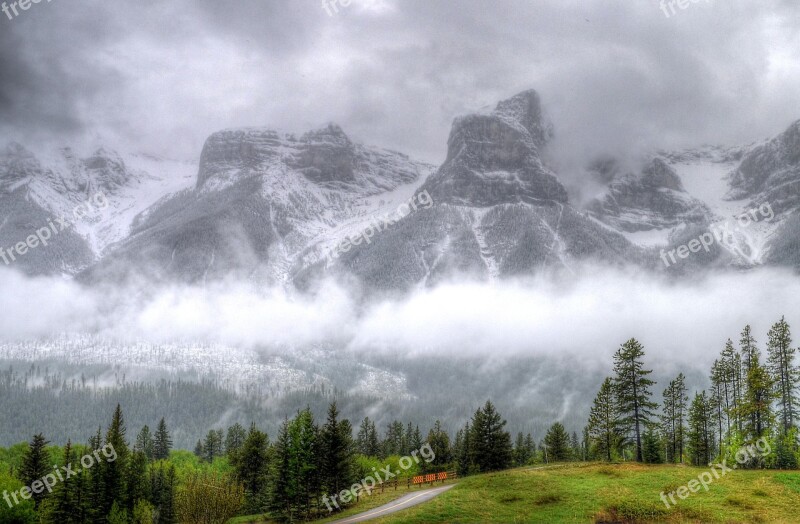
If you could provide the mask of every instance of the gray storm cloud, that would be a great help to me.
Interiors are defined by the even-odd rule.
[[[451,119],[530,87],[539,89],[558,134],[552,150],[565,173],[598,153],[627,154],[642,148],[671,147],[708,142],[747,143],[776,133],[800,116],[800,44],[796,29],[800,20],[800,4],[787,0],[699,2],[667,19],[656,2],[565,1],[561,0],[432,2],[425,0],[356,0],[330,17],[317,0],[273,1],[148,0],[134,3],[77,0],[38,4],[11,21],[0,15],[0,137],[29,142],[51,141],[62,144],[89,138],[172,157],[197,158],[204,139],[215,130],[243,125],[264,125],[300,131],[334,120],[359,140],[397,149],[436,163],[443,160]]]

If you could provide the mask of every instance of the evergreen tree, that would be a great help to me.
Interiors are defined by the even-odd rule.
[[[598,455],[603,457],[608,461],[612,461],[612,451],[616,448],[620,441],[618,413],[612,379],[606,378],[601,386],[590,410],[588,425],[589,436],[595,444],[595,448]]]
[[[513,452],[514,460],[514,465],[518,467],[525,465],[529,459],[525,445],[523,433],[519,432],[516,439]]]
[[[50,472],[49,455],[46,448],[48,442],[41,433],[34,435],[25,452],[22,459],[22,463],[19,472],[19,478],[26,486],[30,487],[35,481],[39,481],[46,474]],[[38,509],[42,501],[48,495],[44,489],[39,492],[32,491],[31,497],[34,503],[35,508]]]
[[[298,413],[296,417],[289,423],[289,461],[290,473],[289,477],[291,490],[295,495],[291,501],[294,510],[292,514],[302,515],[308,519],[310,512],[310,507],[309,503],[312,498],[317,499],[319,492],[319,431],[313,420],[313,415],[308,407]]]
[[[169,458],[169,455],[172,448],[173,442],[167,428],[164,417],[159,422],[154,438],[153,447],[154,460],[165,460]]]
[[[383,443],[383,456],[398,455],[402,453],[403,445],[403,424],[399,421],[394,421],[388,425],[387,430],[386,437]]]
[[[249,513],[258,513],[264,510],[267,503],[267,490],[270,461],[268,436],[256,428],[255,424],[253,423],[236,456],[241,460],[236,460],[235,471],[235,479],[244,486],[245,506]]]
[[[755,353],[746,379],[745,396],[740,411],[740,418],[745,421],[743,436],[748,442],[753,442],[768,434],[768,428],[772,425],[774,418],[772,410],[772,402],[774,398],[774,383],[767,369],[759,361]]]
[[[203,442],[203,452],[204,450],[203,458],[211,464],[215,458],[222,455],[222,449],[223,443],[221,431],[209,430]]]
[[[654,464],[662,463],[660,438],[653,428],[649,427],[643,436],[643,458],[645,463]]]
[[[292,502],[296,496],[296,488],[292,480],[291,461],[291,441],[289,433],[289,421],[285,420],[279,432],[275,447],[275,466],[273,488],[269,503],[272,513],[283,520],[290,520],[292,513]]]
[[[116,460],[102,460],[95,466],[101,474],[103,482],[103,493],[100,510],[102,515],[108,515],[116,501],[123,509],[126,496],[126,487],[128,463],[128,445],[125,439],[126,429],[121,408],[118,403],[106,434],[105,446],[110,446],[116,453]]]
[[[569,436],[562,423],[556,422],[549,429],[544,439],[545,446],[547,451],[549,462],[561,462],[569,460],[572,455]]]
[[[489,400],[482,409],[478,409],[473,417],[470,441],[470,462],[481,472],[486,472],[507,469],[512,463],[512,444],[510,434],[504,428],[506,423]]]
[[[134,451],[139,451],[143,452],[149,461],[154,459],[154,448],[153,439],[149,427],[145,424],[137,435],[135,444],[134,445]]]
[[[239,452],[243,446],[248,434],[245,430],[239,423],[236,423],[228,428],[224,447],[230,463],[235,464],[238,462]]]
[[[57,484],[53,492],[53,501],[50,514],[50,521],[61,524],[77,524],[81,523],[84,512],[80,502],[79,484],[76,478],[70,477]],[[75,463],[75,453],[69,440],[64,448],[63,461],[63,466]]]
[[[798,369],[794,362],[795,354],[795,349],[791,347],[792,340],[789,326],[784,317],[769,329],[767,349],[768,353],[768,367],[773,379],[778,406],[777,415],[780,422],[780,430],[782,434],[788,433],[794,426],[794,422],[798,414],[798,401],[796,392],[798,377]]]
[[[655,416],[653,409],[657,408],[657,404],[651,401],[651,393],[649,388],[655,383],[646,377],[653,371],[644,369],[641,358],[644,354],[643,348],[639,342],[634,339],[630,339],[619,348],[614,358],[614,369],[616,376],[614,382],[620,415],[619,423],[626,433],[633,433],[634,441],[636,448],[636,461],[642,462],[643,458],[641,434],[643,429],[649,425]]]
[[[412,438],[410,442],[410,451],[418,450],[423,446],[423,442],[420,430],[417,424],[413,433]]]
[[[689,422],[688,443],[689,453],[693,465],[698,466],[702,466],[707,465],[711,462],[714,455],[714,441],[712,417],[713,411],[708,402],[705,392],[696,394],[689,410]]]
[[[205,452],[202,441],[198,440],[193,451],[194,455],[201,459],[203,459]]]
[[[156,516],[155,524],[177,524],[177,519],[175,508],[176,484],[176,477],[174,465],[165,466],[163,462],[156,467],[151,468],[151,502],[155,508],[154,513]]]
[[[126,487],[127,491],[126,502],[124,508],[132,515],[137,502],[141,500],[149,500],[150,496],[149,489],[149,480],[147,476],[147,468],[149,460],[143,451],[135,450],[131,453],[126,474]]]
[[[358,451],[361,455],[376,457],[380,454],[380,448],[381,448],[374,422],[369,419],[369,417],[365,417],[360,426],[357,436],[356,443]]]
[[[450,441],[448,434],[442,429],[440,421],[436,420],[434,427],[430,430],[426,441],[430,446],[435,456],[433,460],[428,466],[435,468],[440,468],[444,466],[449,465],[452,459]]]
[[[349,425],[344,427],[339,420],[339,413],[335,402],[331,402],[329,408],[326,422],[320,433],[321,475],[322,490],[329,494],[338,494],[343,489],[350,486],[353,475],[354,464],[351,451],[353,446]]]
[[[570,444],[571,448],[572,456],[572,460],[581,460],[581,448],[577,433],[573,432],[571,436]]]

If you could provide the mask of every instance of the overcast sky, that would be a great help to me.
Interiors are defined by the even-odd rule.
[[[32,146],[52,139],[65,145],[96,138],[125,149],[196,160],[206,136],[219,129],[240,126],[264,126],[300,132],[334,121],[356,140],[396,149],[437,164],[443,160],[452,118],[529,88],[537,88],[558,135],[560,149],[578,158],[651,146],[672,147],[707,142],[742,143],[775,135],[800,116],[800,4],[795,0],[701,0],[667,18],[656,0],[533,0],[523,1],[355,0],[328,15],[320,0],[137,0],[44,0],[10,20],[0,12],[0,140],[18,140]]]

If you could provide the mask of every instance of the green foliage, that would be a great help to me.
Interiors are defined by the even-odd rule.
[[[547,462],[563,462],[569,460],[572,455],[570,445],[569,436],[562,423],[557,422],[550,427],[544,439]]]

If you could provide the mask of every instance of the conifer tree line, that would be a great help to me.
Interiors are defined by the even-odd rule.
[[[33,510],[27,517],[20,517],[23,506],[12,508],[10,514],[0,505],[0,521],[26,522],[67,523],[143,523],[224,522],[236,515],[266,514],[271,518],[287,522],[313,519],[329,514],[322,502],[323,496],[339,493],[373,473],[377,465],[392,464],[428,445],[433,452],[431,462],[420,461],[407,471],[407,476],[434,471],[488,472],[513,466],[517,458],[503,419],[489,400],[452,441],[438,420],[426,434],[415,424],[395,421],[387,425],[381,438],[374,422],[366,417],[355,430],[349,420],[341,418],[335,401],[330,404],[326,419],[318,424],[309,408],[298,411],[294,417],[285,419],[273,441],[253,423],[248,429],[237,423],[224,430],[213,428],[197,441],[194,453],[172,449],[172,438],[164,418],[152,428],[146,424],[131,438],[125,423],[122,408],[118,405],[106,430],[99,429],[83,447],[68,442],[63,448],[51,446],[43,435],[36,435],[26,446],[18,468],[11,470],[20,487],[28,486],[52,470],[53,465],[80,464],[80,456],[111,444],[118,457],[113,461],[100,463],[58,483],[52,493],[36,493],[29,503]]]
[[[737,345],[729,338],[709,371],[709,389],[689,394],[685,376],[681,373],[667,384],[662,393],[660,409],[653,396],[656,384],[648,378],[652,371],[643,364],[644,348],[634,339],[625,342],[614,355],[614,374],[604,380],[594,400],[585,432],[589,458],[609,461],[628,460],[651,463],[687,463],[700,466],[722,459],[732,460],[738,450],[763,438],[774,452],[764,457],[754,458],[746,467],[796,469],[800,458],[800,443],[798,439],[798,388],[800,369],[796,363],[790,327],[783,317],[767,333],[765,359],[749,325],[743,329]]]

